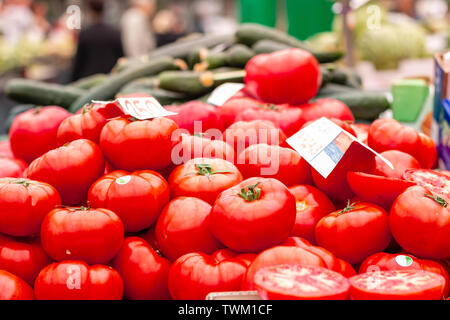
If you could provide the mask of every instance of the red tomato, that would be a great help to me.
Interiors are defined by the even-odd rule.
[[[300,266],[296,264],[285,264],[262,268],[255,274],[254,281],[259,294],[265,300],[346,300],[349,294],[350,288],[349,281],[343,276],[336,272],[320,267],[310,267]]]
[[[158,219],[155,230],[157,243],[164,256],[173,261],[185,254],[193,252],[201,252],[210,254],[221,248],[221,245],[213,236],[209,229],[209,218],[211,207],[208,203],[196,198],[186,197],[180,197],[173,200],[166,206]]]
[[[356,137],[362,142],[367,145],[368,143],[368,136],[370,125],[366,124],[352,124],[351,126],[355,133],[356,133]]]
[[[443,259],[450,258],[450,209],[448,201],[419,186],[414,186],[409,188],[396,199],[392,207],[390,214],[390,226],[393,236],[400,246],[409,252],[420,257],[434,259]]]
[[[163,169],[171,163],[171,154],[172,148],[178,141],[172,141],[172,134],[179,128],[174,121],[166,118],[157,118],[150,120],[137,121],[133,118],[123,118],[109,121],[104,127],[100,136],[100,146],[106,158],[114,168],[132,171],[149,169],[154,170]]]
[[[299,108],[291,107],[287,105],[269,105],[261,103],[258,107],[254,108],[249,108],[240,112],[235,119],[235,121],[269,120],[282,130],[287,136],[291,136],[300,130],[302,126],[305,122],[302,117],[302,110]]]
[[[271,103],[288,103],[294,105],[302,104],[307,102],[316,95],[319,89],[322,78],[318,61],[312,54],[302,49],[293,48],[274,52],[269,54],[260,54],[252,58],[247,64],[245,69],[246,73],[245,81],[247,90],[257,97],[264,101]]]
[[[203,200],[212,205],[220,193],[225,190],[236,185],[242,181],[242,176],[238,169],[230,162],[220,159],[195,158],[191,160],[175,169],[169,177],[169,183],[172,197],[184,196],[189,197],[195,197]]]
[[[298,184],[308,184],[312,182],[309,164],[295,151],[289,148],[285,148],[278,146],[273,146],[265,144],[257,144],[250,146],[239,155],[236,162],[239,169],[245,178],[256,177],[269,177],[276,178],[287,186]]]
[[[78,204],[86,198],[90,185],[104,173],[105,163],[101,150],[96,144],[89,140],[81,139],[68,143],[68,144],[48,152],[39,158],[33,161],[25,172],[25,174],[28,178],[49,183],[57,189],[64,205],[74,205]]]
[[[415,157],[419,161],[423,168],[428,169],[434,167],[437,161],[437,150],[435,145],[431,138],[417,131],[413,128],[405,126],[393,119],[379,119],[372,123],[369,130],[368,143],[371,148],[378,152],[382,152],[388,150],[397,150],[405,152]]]
[[[16,276],[4,270],[0,270],[0,300],[34,300],[33,288],[23,280]]]
[[[175,165],[179,165],[196,158],[212,158],[223,159],[234,163],[235,156],[234,149],[228,144],[220,140],[213,140],[200,136],[192,136],[184,134],[181,136],[181,140],[172,150],[172,161]]]
[[[283,145],[286,139],[286,137],[282,130],[275,126],[272,122],[265,120],[256,120],[248,122],[240,121],[233,124],[224,131],[222,139],[233,147],[237,156],[249,146],[254,144],[265,143],[271,145]]]
[[[403,178],[413,183],[423,187],[429,190],[434,193],[439,195],[449,200],[450,200],[450,176],[444,172],[438,172],[433,170],[423,169],[411,169],[404,172]]]
[[[36,279],[34,288],[35,294],[37,300],[121,300],[123,295],[123,282],[118,272],[109,266],[100,265],[88,266],[85,262],[73,260],[69,260],[51,264],[41,270],[41,271]]]
[[[270,178],[250,178],[222,192],[217,199],[212,208],[210,219],[210,227],[215,237],[228,247],[239,252],[258,252],[286,240],[294,224],[296,215],[295,198],[283,184],[277,180]]]
[[[45,215],[56,206],[61,205],[61,200],[57,191],[51,186],[45,183],[25,179],[5,178],[0,178],[0,232],[6,234],[14,236],[29,236],[39,234],[41,223]]]
[[[354,122],[355,119],[349,107],[342,102],[341,101],[329,98],[321,98],[323,99],[318,99],[313,102],[303,105],[299,106],[302,111],[302,120],[304,123],[322,118],[322,117],[339,119],[343,121],[347,121]]]
[[[446,279],[445,284],[444,297],[448,297],[450,282],[449,275],[445,268],[437,262],[431,260],[419,259],[409,254],[405,254],[401,253],[397,254],[391,254],[383,252],[380,252],[368,257],[361,265],[359,269],[359,273],[363,273],[376,271],[403,270],[421,270],[433,272],[441,275]]]
[[[119,272],[124,282],[124,294],[128,299],[137,300],[164,300],[170,298],[168,286],[168,275],[171,264],[168,260],[159,256],[144,239],[136,237],[130,237],[125,239],[123,246],[113,261],[113,265]]]
[[[313,243],[315,243],[315,238],[314,231],[316,225],[321,218],[335,210],[335,206],[324,193],[312,186],[306,185],[298,185],[290,188],[289,189],[296,199],[296,207],[297,211],[295,224],[290,234],[292,236],[296,236],[304,238]]]
[[[255,274],[261,269],[265,267],[274,266],[282,264],[297,264],[301,266],[310,266],[314,267],[317,266],[326,268],[327,266],[324,260],[317,255],[305,249],[294,246],[277,246],[266,250],[257,255],[256,257],[250,265],[242,281],[242,290],[255,290],[254,280]]]
[[[88,200],[93,207],[110,209],[120,217],[124,225],[125,231],[130,232],[135,232],[143,230],[153,225],[156,221],[163,207],[169,202],[170,196],[169,186],[165,179],[155,171],[147,170],[137,171],[130,173],[125,171],[117,170],[97,180],[91,187],[88,194]]]
[[[376,157],[376,166],[372,174],[374,174],[391,178],[403,179],[403,175],[406,170],[411,169],[420,169],[421,167],[419,162],[412,156],[406,153],[400,151],[394,150],[387,150],[380,154],[393,164],[394,169],[392,169],[383,161],[378,157]]]
[[[25,170],[28,166],[28,164],[24,161],[20,159],[10,158],[8,158],[0,156],[0,178],[7,177],[16,177],[14,178],[22,177]]]
[[[50,259],[43,250],[40,241],[37,239],[23,239],[17,240],[8,236],[0,235],[0,270],[4,270],[10,272],[24,280],[32,286],[36,277],[41,269],[51,263]]]
[[[317,243],[330,251],[338,257],[350,263],[355,264],[362,262],[365,258],[374,253],[386,249],[391,240],[391,235],[389,230],[388,215],[386,211],[377,205],[362,202],[358,203],[348,204],[346,208],[340,211],[336,211],[322,218],[318,223],[315,230],[315,235]]]
[[[11,149],[10,143],[9,140],[4,140],[0,141],[0,156],[3,157],[10,158],[14,158],[14,155]]]
[[[59,145],[63,145],[68,142],[80,139],[87,139],[99,144],[99,139],[101,131],[109,119],[120,115],[120,113],[113,114],[109,117],[102,112],[103,105],[95,105],[86,106],[81,109],[82,111],[78,114],[73,115],[65,119],[58,128],[57,135],[57,141]]]
[[[146,241],[147,241],[150,246],[161,256],[162,256],[162,254],[158,243],[156,237],[155,227],[151,227],[153,228],[149,228],[147,231],[140,235],[138,236],[140,237]]]
[[[253,108],[257,109],[263,102],[259,101],[259,100],[248,97],[240,97],[236,98],[233,98],[224,103],[223,105],[216,108],[216,111],[223,123],[225,129],[231,125],[236,121],[236,117],[242,112],[248,109],[253,109]]]
[[[22,159],[29,163],[47,152],[57,147],[57,134],[58,128],[62,121],[72,115],[63,108],[52,106],[48,107],[40,107],[32,109],[20,114],[14,120],[9,131],[11,147],[15,157]]]
[[[179,106],[165,106],[166,110],[177,113],[177,115],[169,116],[168,118],[176,122],[179,128],[188,130],[190,134],[193,134],[205,132],[210,129],[216,129],[223,132],[224,127],[223,123],[213,106],[199,101],[191,101]]]
[[[339,273],[348,278],[353,276],[357,274],[355,270],[352,266],[352,265],[347,262],[344,260],[337,258],[338,264],[335,269],[334,271],[338,272]]]
[[[44,219],[41,228],[41,235],[42,245],[45,251],[54,259],[58,261],[72,259],[85,261],[89,264],[106,264],[112,259],[121,247],[124,237],[124,230],[123,225],[119,217],[112,211],[105,209],[92,209],[81,207],[79,208],[60,208],[50,211]]]
[[[239,254],[227,249],[222,249],[210,255],[204,253],[196,252],[183,255],[175,261],[170,270],[169,277],[169,288],[172,298],[178,300],[204,300],[207,295],[212,292],[238,291],[241,285],[242,279],[246,272],[248,267],[255,257],[253,254]]]
[[[351,284],[350,295],[352,299],[357,300],[441,300],[443,291],[445,279],[441,276],[432,272],[417,270],[396,270],[394,271],[378,271],[365,273],[354,276],[349,279]]]

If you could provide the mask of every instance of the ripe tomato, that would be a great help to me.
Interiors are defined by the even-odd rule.
[[[212,205],[219,194],[223,191],[241,182],[242,176],[238,169],[232,163],[225,160],[219,159],[196,158],[189,161],[182,165],[177,167],[172,173],[169,178],[169,183],[172,197],[184,196],[191,197],[195,197],[203,200]]]
[[[20,114],[14,120],[9,131],[11,147],[15,157],[22,159],[29,163],[47,152],[57,147],[57,134],[58,128],[62,121],[71,115],[69,112],[62,108],[53,106],[47,107],[40,107],[32,109]]]
[[[41,223],[45,215],[56,206],[61,204],[61,200],[59,194],[53,187],[46,183],[26,179],[4,178],[0,178],[0,232],[6,234],[14,236],[29,236],[39,234]]]
[[[17,240],[8,236],[0,235],[0,270],[4,270],[10,272],[24,280],[32,286],[36,277],[40,270],[52,262],[43,250],[40,241],[37,239],[23,239]]]
[[[399,243],[401,247],[415,255],[423,258],[438,259],[443,259],[450,258],[450,209],[448,201],[419,186],[414,186],[409,188],[396,199],[392,207],[390,214],[390,227],[395,240]]]
[[[190,134],[193,134],[205,132],[210,129],[216,129],[223,132],[224,127],[223,123],[213,106],[199,101],[191,101],[179,106],[165,106],[166,110],[177,113],[178,115],[168,116],[168,118],[176,122],[179,128],[188,130]]]
[[[210,255],[204,253],[198,252],[189,253],[182,256],[175,261],[170,270],[169,277],[169,288],[172,298],[178,300],[204,300],[207,295],[211,292],[238,291],[241,285],[242,279],[246,272],[248,267],[256,255],[250,254],[238,254],[228,249],[223,249],[217,251]]]
[[[0,156],[3,157],[10,158],[14,158],[14,155],[11,149],[11,146],[9,140],[4,140],[0,141]]]
[[[297,264],[301,266],[318,266],[326,268],[327,266],[325,262],[322,258],[308,250],[294,246],[281,246],[277,246],[266,250],[258,254],[248,268],[244,278],[242,280],[242,290],[255,290],[254,278],[256,273],[261,269],[265,267],[274,266],[282,264]]]
[[[350,295],[352,299],[357,300],[441,300],[444,287],[445,280],[442,276],[432,272],[417,270],[394,270],[392,271],[377,271],[360,274],[350,278],[349,280],[351,284]]]
[[[272,122],[265,120],[256,120],[248,122],[244,121],[239,121],[233,124],[224,131],[222,140],[231,145],[234,149],[237,156],[249,146],[254,144],[265,143],[271,145],[283,145],[286,139],[286,137],[282,130],[275,126]]]
[[[393,164],[394,169],[392,169],[383,161],[378,157],[376,157],[376,164],[375,168],[373,172],[374,174],[391,178],[403,179],[403,175],[406,170],[411,169],[420,169],[421,167],[419,162],[411,155],[401,151],[395,150],[390,150],[379,153]]]
[[[106,158],[114,168],[132,171],[149,169],[154,170],[163,169],[171,163],[171,152],[172,148],[178,141],[172,141],[172,134],[179,128],[174,121],[166,118],[157,118],[150,120],[139,121],[132,118],[123,117],[118,119],[112,120],[107,123],[102,130],[100,137],[100,146]]]
[[[81,139],[70,142],[66,145],[50,151],[33,161],[24,173],[26,177],[35,180],[46,182],[55,187],[58,191],[61,197],[63,205],[76,205],[85,200],[90,186],[94,181],[103,175],[105,166],[105,162],[100,148],[90,140]]]
[[[41,270],[35,281],[35,295],[37,300],[121,300],[123,295],[123,282],[118,272],[109,266],[100,265],[88,266],[84,261],[69,260],[51,264]]]
[[[106,264],[112,259],[121,247],[124,237],[124,230],[123,225],[119,217],[112,211],[105,209],[93,209],[82,207],[78,208],[58,208],[51,211],[47,214],[42,223],[41,230],[41,235],[42,245],[45,251],[54,259],[58,261],[71,259],[84,261],[90,264]]]
[[[312,54],[302,49],[293,48],[274,52],[269,54],[260,54],[254,57],[247,63],[245,80],[246,86],[246,90],[262,100],[271,103],[288,103],[294,105],[305,103],[315,96],[319,89],[322,78],[318,61]]]
[[[368,143],[368,136],[370,125],[366,124],[351,124],[352,129],[353,129],[356,134],[356,137],[362,142],[367,145]]]
[[[28,166],[28,164],[24,161],[20,159],[13,158],[9,158],[0,156],[0,178],[7,177],[12,177],[16,178],[24,176],[23,175],[23,173]]]
[[[153,225],[156,221],[162,209],[168,202],[170,198],[170,194],[169,187],[165,179],[161,175],[154,171],[148,170],[137,171],[130,173],[125,171],[117,170],[97,180],[91,187],[88,194],[88,200],[93,207],[110,209],[120,217],[124,225],[125,231],[130,232],[135,232],[143,230]]]
[[[217,107],[216,111],[223,123],[225,129],[231,125],[236,121],[236,117],[242,112],[248,109],[252,109],[253,108],[257,109],[263,102],[253,98],[247,97],[239,97],[235,98],[230,99],[222,105]]]
[[[256,177],[269,177],[276,178],[287,186],[291,186],[295,184],[309,184],[312,182],[309,164],[295,151],[289,148],[285,148],[278,146],[273,146],[265,144],[258,144],[250,146],[239,155],[236,162],[239,169],[245,178]]]
[[[221,244],[215,239],[209,229],[209,218],[211,207],[208,203],[199,199],[190,197],[180,197],[173,200],[166,206],[158,219],[155,230],[157,243],[164,256],[173,261],[185,254],[193,252],[201,252],[209,254],[221,248]]]
[[[338,266],[333,270],[341,274],[347,278],[349,278],[357,274],[355,270],[351,264],[344,260],[337,258],[338,262]]]
[[[304,123],[322,118],[322,117],[339,119],[343,121],[347,121],[354,122],[355,119],[349,107],[342,102],[341,101],[329,98],[322,98],[309,103],[304,105],[299,106],[302,111],[302,120]]]
[[[220,140],[211,140],[208,138],[201,136],[192,136],[184,134],[181,136],[181,140],[172,150],[172,161],[175,165],[179,165],[196,158],[212,158],[223,159],[234,163],[235,156],[234,149],[228,144]]]
[[[278,244],[287,238],[294,224],[296,215],[295,198],[283,184],[277,180],[270,178],[250,178],[222,192],[217,199],[212,208],[210,219],[210,227],[215,237],[228,247],[239,252],[257,252]]]
[[[389,230],[388,215],[386,211],[379,206],[362,202],[358,203],[349,204],[342,210],[336,211],[322,218],[318,223],[315,230],[315,235],[317,243],[330,251],[338,257],[350,263],[355,264],[362,262],[365,258],[374,253],[386,249],[391,240],[391,235]]]
[[[22,279],[4,270],[0,270],[0,300],[34,300],[33,288]]]
[[[350,288],[349,281],[343,276],[336,272],[320,267],[310,267],[300,266],[296,264],[284,264],[262,268],[256,273],[254,279],[255,285],[261,297],[265,300],[346,300],[349,294]]]
[[[170,298],[168,286],[168,275],[171,264],[168,260],[159,256],[144,239],[136,237],[130,237],[125,239],[121,249],[114,259],[112,264],[119,272],[124,282],[124,294],[128,299],[137,300],[164,300]]]
[[[335,210],[335,206],[323,192],[312,186],[306,185],[298,185],[290,188],[289,189],[296,199],[296,207],[297,211],[295,224],[290,234],[292,236],[298,236],[307,239],[310,243],[315,243],[315,238],[314,231],[316,225],[321,218]]]
[[[413,128],[405,126],[394,119],[379,119],[372,123],[369,129],[368,143],[371,148],[378,152],[382,152],[388,150],[397,150],[405,152],[415,157],[420,163],[423,168],[429,169],[435,166],[437,159],[437,149],[432,139],[422,133],[420,133]]]
[[[433,170],[423,169],[411,169],[405,171],[403,177],[406,180],[423,187],[438,195],[450,200],[450,176],[444,172],[438,172]]]

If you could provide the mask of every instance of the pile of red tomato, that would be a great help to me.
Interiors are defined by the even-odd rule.
[[[298,48],[275,54],[258,56],[247,65],[246,88],[218,107],[195,101],[166,108],[179,113],[173,117],[139,120],[96,104],[85,107],[74,115],[56,106],[37,108],[21,114],[12,123],[9,141],[2,142],[0,150],[0,299],[204,299],[211,292],[257,290],[264,299],[441,299],[449,296],[450,220],[450,173],[431,170],[437,163],[436,147],[430,138],[391,119],[378,120],[370,125],[355,124],[350,108],[337,100],[327,99],[308,102],[316,93],[320,82],[318,62]],[[325,116],[379,152],[395,166],[393,170],[357,143],[353,143],[332,173],[325,179],[284,141],[308,123]],[[194,131],[194,121],[200,121],[204,130],[216,129],[223,134],[215,138]],[[272,63],[285,54],[296,63]],[[301,77],[305,91],[291,85]],[[277,161],[275,173],[269,171],[273,161]]]

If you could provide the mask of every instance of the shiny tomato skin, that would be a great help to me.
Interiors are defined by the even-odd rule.
[[[368,145],[376,151],[381,152],[389,150],[397,150],[405,152],[416,158],[420,163],[423,168],[428,169],[434,167],[437,161],[437,150],[435,145],[431,138],[417,131],[413,128],[405,126],[394,119],[380,119],[373,122],[369,128]]]
[[[350,295],[353,300],[438,300],[442,299],[442,295],[444,288],[445,279],[441,275],[431,272],[419,270],[392,270],[390,271],[378,271],[359,274],[349,279],[351,284]]]
[[[340,119],[338,120],[354,122],[355,119],[349,107],[342,102],[341,101],[329,98],[321,98],[307,104],[298,106],[302,111],[302,120],[304,123],[322,118],[322,117]]]
[[[117,169],[132,171],[139,170],[156,170],[163,169],[171,163],[171,152],[173,147],[178,141],[172,141],[172,134],[179,128],[173,120],[166,118],[157,118],[149,120],[133,121],[133,119],[123,117],[108,122],[103,128],[100,137],[100,145],[105,157],[112,166]]]
[[[235,122],[238,115],[242,112],[248,109],[257,109],[263,102],[253,98],[247,97],[239,97],[230,99],[222,105],[218,106],[216,110],[224,125],[224,128],[227,128]]]
[[[309,164],[293,149],[264,144],[258,144],[250,146],[239,155],[236,162],[238,167],[244,178],[259,177],[263,177],[276,178],[287,186],[291,186],[297,184],[311,184],[312,181]]]
[[[130,237],[125,239],[121,249],[114,259],[112,265],[120,274],[124,283],[124,294],[126,298],[133,300],[165,300],[170,299],[170,295],[168,287],[168,277],[171,264],[168,260],[158,255],[144,239],[136,237]]]
[[[20,159],[1,157],[0,155],[0,178],[7,177],[11,177],[15,178],[22,177],[25,170],[28,166],[28,164],[24,161]]]
[[[246,90],[250,92],[255,96],[266,102],[279,104],[282,103],[288,103],[294,105],[305,103],[315,96],[319,89],[322,78],[318,61],[312,54],[302,49],[293,48],[266,54],[259,54],[252,58],[246,65],[246,77],[245,75]]]
[[[88,197],[89,202],[93,207],[109,209],[118,215],[122,221],[126,232],[138,232],[154,225],[162,209],[169,202],[170,194],[168,183],[159,173],[149,170],[136,171],[131,173],[126,171],[116,170],[94,182],[89,190]]]
[[[414,157],[407,153],[401,151],[395,150],[390,150],[379,153],[393,165],[394,169],[391,169],[380,157],[376,157],[376,165],[373,174],[374,174],[391,178],[403,179],[403,175],[406,170],[411,169],[419,169],[421,168],[420,164]]]
[[[15,157],[22,159],[29,163],[51,150],[57,147],[57,134],[58,128],[62,121],[71,115],[69,112],[62,108],[54,106],[35,108],[22,113],[15,118],[9,131],[11,147]]]
[[[81,260],[91,264],[106,264],[112,259],[121,247],[124,237],[124,229],[121,219],[113,212],[106,209],[91,209],[90,208],[58,208],[51,211],[47,214],[42,223],[41,230],[41,239],[44,250],[56,261],[69,260]]]
[[[286,240],[294,224],[296,215],[295,200],[294,196],[290,193],[286,186],[277,180],[272,178],[250,178],[222,192],[217,199],[212,208],[210,219],[210,228],[216,238],[229,248],[241,252],[257,252],[278,244]],[[246,199],[242,197],[242,192],[251,192],[249,187],[253,187],[254,193],[259,195]]]
[[[57,189],[64,205],[76,205],[86,199],[90,185],[104,173],[105,163],[102,152],[98,146],[90,140],[81,139],[70,142],[66,145],[50,151],[32,162],[25,172],[25,175],[30,179],[41,181],[48,183]]]
[[[239,254],[227,249],[221,249],[209,255],[204,253],[196,252],[186,254],[178,258],[171,267],[169,275],[169,287],[172,298],[176,300],[204,300],[209,292],[239,291],[241,285],[242,279],[246,272],[248,267],[253,260],[255,256],[254,254]]]
[[[245,275],[242,280],[241,290],[255,290],[254,278],[255,274],[262,268],[282,264],[297,264],[301,266],[318,266],[326,268],[327,266],[325,261],[321,257],[301,247],[281,245],[283,246],[276,246],[266,250],[258,254],[250,265]]]
[[[338,266],[333,270],[339,273],[348,278],[349,278],[357,274],[355,270],[351,264],[344,260],[338,258]]]
[[[307,185],[297,185],[289,188],[290,192],[293,194],[296,200],[296,207],[297,211],[295,224],[289,236],[295,236],[305,238],[311,243],[315,243],[315,237],[314,233],[315,227],[319,220],[326,215],[334,211],[335,211],[335,206],[325,194],[313,186]]]
[[[33,288],[23,280],[9,272],[4,270],[0,270],[0,300],[34,300]]]
[[[11,149],[10,141],[8,140],[4,140],[0,141],[0,155],[1,157],[10,158],[14,158],[14,155]]]
[[[47,255],[42,248],[40,241],[36,238],[32,239],[17,239],[4,235],[0,235],[0,270],[4,270],[14,274],[27,282],[28,284],[33,285],[36,277],[41,269],[51,263],[51,259]]]
[[[55,188],[46,183],[26,179],[4,178],[0,178],[0,232],[12,236],[30,236],[39,234],[41,224],[46,214],[56,206],[61,205],[61,200],[59,195]]]
[[[351,126],[355,133],[357,138],[362,142],[367,145],[368,143],[368,136],[370,125],[368,124],[358,123],[360,124],[351,124]]]
[[[329,250],[339,258],[344,260],[352,264],[356,264],[361,262],[370,255],[376,252],[386,249],[391,240],[391,235],[389,230],[388,215],[386,211],[377,205],[361,202],[352,204],[340,211],[336,211],[322,218],[317,225],[315,231],[316,240],[319,245]]]
[[[220,159],[197,158],[189,161],[182,165],[175,168],[168,180],[170,187],[172,197],[177,197],[181,196],[198,198],[212,205],[215,201],[218,195],[223,191],[238,184],[243,180],[242,175],[236,166],[226,160]],[[202,166],[206,167],[210,169],[203,170]]]
[[[178,197],[171,201],[164,209],[158,219],[155,230],[156,236],[156,240],[161,251],[169,260],[173,261],[185,254],[193,252],[202,252],[208,254],[220,249],[222,246],[214,237],[209,229],[209,217],[211,209],[211,205],[197,198],[187,197]]]
[[[423,187],[436,194],[449,200],[450,200],[450,174],[446,173],[446,171],[438,171],[427,169],[409,169],[404,172],[403,178],[408,181]]]
[[[445,259],[450,258],[450,219],[450,208],[448,204],[448,200],[437,198],[431,191],[419,186],[413,186],[398,196],[393,205],[390,212],[390,228],[395,239],[403,249],[421,258],[438,259]]]
[[[41,270],[35,282],[34,291],[37,300],[121,300],[123,295],[123,282],[118,272],[109,266],[99,265],[88,266],[85,262],[74,260],[68,260],[51,264]]]

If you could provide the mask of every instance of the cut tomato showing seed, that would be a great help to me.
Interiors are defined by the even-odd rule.
[[[345,277],[338,273],[322,267],[304,267],[294,264],[283,264],[260,269],[255,275],[254,280],[257,289],[261,297],[266,300],[343,300],[348,297],[350,286],[349,282]]]
[[[404,172],[403,178],[425,188],[434,193],[444,197],[447,199],[450,199],[450,176],[444,172],[440,172],[432,170],[426,169],[411,169]]]
[[[364,273],[350,278],[351,287],[350,294],[351,298],[356,300],[442,300],[445,283],[445,277],[432,272],[417,270],[396,270],[394,271],[377,271]]]

